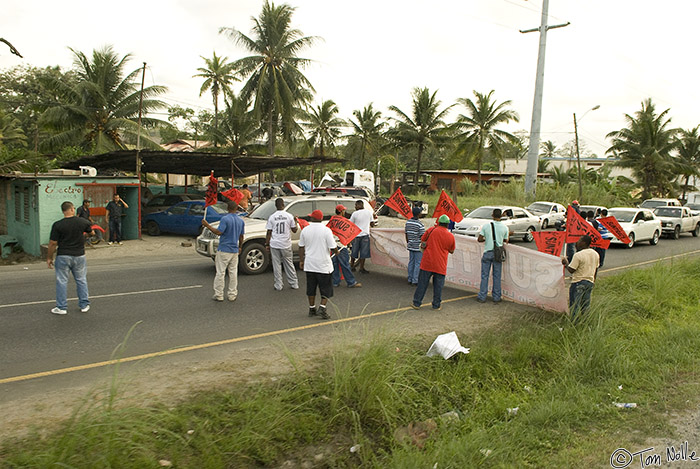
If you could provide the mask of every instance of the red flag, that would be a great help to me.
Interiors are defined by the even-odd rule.
[[[297,221],[302,231],[307,225],[308,227],[309,223],[309,222],[301,218],[297,218]]]
[[[541,231],[532,233],[539,252],[541,252],[559,257],[561,255],[563,247],[565,243],[566,233],[559,231]]]
[[[222,192],[221,195],[227,198],[238,204],[241,201],[244,196],[242,192],[235,188],[231,188],[231,189]]]
[[[212,170],[206,190],[205,197],[205,207],[216,204],[218,200],[218,180],[214,177],[214,173]]]
[[[610,240],[603,240],[598,231],[574,210],[572,206],[568,206],[567,212],[566,231],[566,243],[573,243],[577,241],[582,235],[588,235],[592,238],[591,247],[599,247],[605,249],[609,248]]]
[[[337,236],[342,244],[347,246],[362,230],[349,220],[347,218],[336,215],[333,215],[326,226]]]
[[[461,221],[463,217],[462,213],[454,202],[447,194],[443,189],[438,201],[433,214],[433,218],[437,218],[443,214],[446,214],[450,219],[456,223]]]
[[[412,218],[412,210],[410,205],[402,193],[400,186],[390,198],[389,198],[383,203],[403,216],[408,219]]]
[[[614,235],[617,239],[626,244],[628,244],[632,241],[630,239],[624,230],[614,216],[610,216],[606,217],[600,218],[597,221],[607,228],[610,233]]]

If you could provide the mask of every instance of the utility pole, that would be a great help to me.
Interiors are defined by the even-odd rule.
[[[577,126],[577,121],[576,114],[574,111],[573,115],[575,134],[575,145],[577,161],[578,185],[578,201],[582,200],[582,178],[581,174],[580,153],[578,133]],[[583,114],[582,119],[589,112],[600,108],[600,105],[596,105],[587,111]]]
[[[543,0],[541,23],[540,27],[527,30],[520,30],[521,33],[526,33],[539,31],[540,35],[535,88],[527,162],[527,167],[525,181],[525,193],[527,198],[534,199],[536,188],[536,182],[538,162],[541,120],[543,85],[546,44],[546,38],[548,30],[567,26],[571,23],[547,26],[548,8],[549,0]]]
[[[146,62],[143,62],[142,80],[139,99],[138,119],[137,130],[136,155],[136,172],[138,183],[138,212],[139,216],[138,221],[138,237],[140,240],[142,235],[141,230],[141,222],[140,218],[141,214],[141,168],[140,145],[140,137],[142,122],[142,113],[143,93],[145,81]]]

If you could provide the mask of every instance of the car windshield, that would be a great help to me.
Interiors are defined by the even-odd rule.
[[[630,223],[634,218],[637,212],[633,211],[611,210],[607,214],[616,218],[618,222],[625,223],[625,222]]]
[[[664,217],[681,217],[681,209],[677,208],[667,207],[659,207],[654,210],[654,212],[657,216]]]
[[[276,210],[275,202],[271,199],[263,203],[257,207],[250,213],[249,218],[267,220]]]
[[[551,210],[551,206],[550,204],[540,203],[532,203],[534,204],[530,204],[527,208],[530,212],[537,213],[547,213]]]
[[[645,200],[640,206],[640,207],[647,208],[656,208],[654,207],[664,206],[668,205],[666,201],[652,200]]]
[[[685,205],[685,206],[692,210],[696,210],[700,209],[700,204],[694,203],[689,203]]]
[[[211,206],[211,209],[217,213],[221,214],[225,214],[228,213],[228,209],[226,204],[221,203],[217,203],[217,204]]]
[[[487,219],[492,218],[492,214],[494,207],[480,207],[469,213],[466,218]]]

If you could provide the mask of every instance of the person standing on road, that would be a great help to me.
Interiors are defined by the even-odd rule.
[[[370,248],[370,227],[375,226],[374,213],[369,209],[364,209],[364,202],[358,199],[355,203],[355,209],[349,220],[362,230],[360,234],[358,234],[353,242],[351,269],[354,273],[356,264],[359,258],[359,272],[366,274],[370,272],[365,269],[365,260],[371,257]]]
[[[87,220],[92,224],[94,223],[92,219],[91,220],[90,207],[91,200],[87,199],[85,199],[82,205],[78,208],[76,212],[76,216],[83,218]]]
[[[433,292],[432,309],[441,310],[441,295],[445,280],[448,255],[455,251],[455,237],[448,229],[450,219],[445,215],[441,215],[438,219],[438,225],[427,230],[422,237],[423,255],[421,260],[417,287],[413,299],[412,306],[415,310],[420,308],[431,277],[433,278]]]
[[[408,270],[408,284],[416,286],[418,283],[418,278],[422,256],[422,252],[420,248],[421,238],[426,229],[419,219],[419,216],[422,212],[422,208],[414,206],[412,209],[412,218],[406,221],[405,228],[405,237],[409,254]]]
[[[283,270],[286,272],[287,280],[292,289],[299,289],[298,280],[292,258],[292,247],[291,234],[297,232],[298,228],[296,218],[284,210],[284,200],[281,198],[276,198],[275,203],[277,211],[271,215],[268,219],[266,227],[267,231],[265,247],[270,252],[272,262],[274,278],[274,288],[279,291],[283,289]]]
[[[78,305],[82,313],[88,313],[90,306],[87,279],[87,265],[84,246],[86,232],[90,237],[94,234],[89,221],[81,217],[77,217],[73,203],[66,201],[60,205],[64,218],[54,223],[51,229],[47,257],[48,268],[55,268],[56,280],[56,305],[50,312],[61,316],[67,314],[67,286],[70,273],[76,282],[78,298]],[[54,253],[58,254],[54,262]]]
[[[323,219],[323,212],[315,209],[309,216],[311,223],[301,231],[299,242],[300,267],[306,274],[306,289],[309,305],[309,317],[319,316],[322,320],[331,318],[327,312],[327,300],[333,296],[333,287],[332,280],[333,264],[331,258],[331,252],[336,256],[338,252],[332,230],[321,223]],[[316,291],[317,287],[320,293],[320,305],[316,308]]]
[[[250,203],[252,199],[252,194],[248,187],[248,184],[243,184],[241,191],[243,193],[243,197],[240,202],[240,205],[243,210],[247,212],[249,208]]]
[[[122,215],[125,210],[129,208],[128,204],[123,200],[121,199],[119,194],[115,193],[112,201],[109,202],[106,207],[106,217],[109,223],[109,240],[108,244],[111,245],[115,242],[122,246],[122,236],[121,232],[122,222]]]
[[[227,296],[229,301],[235,301],[238,295],[237,280],[239,250],[242,245],[245,226],[243,219],[236,215],[238,209],[238,205],[232,201],[227,202],[228,214],[221,218],[218,229],[211,226],[205,218],[201,224],[220,237],[217,251],[215,259],[216,273],[213,286],[214,292],[213,300],[220,302],[224,300],[223,296],[224,292],[226,271],[229,275],[229,284]]]
[[[499,303],[502,298],[501,284],[502,262],[496,261],[494,255],[494,241],[498,246],[502,246],[509,241],[509,229],[500,221],[502,214],[501,209],[495,208],[492,213],[492,217],[493,221],[483,226],[476,241],[485,243],[484,250],[481,262],[481,274],[480,289],[477,299],[478,302],[485,303],[488,291],[489,276],[493,268],[492,297],[494,303]]]
[[[590,236],[584,235],[579,238],[576,244],[577,251],[570,263],[566,257],[562,257],[562,263],[572,275],[571,283],[569,293],[569,306],[570,312],[574,321],[577,319],[577,315],[585,313],[589,309],[592,289],[593,289],[599,263],[599,257],[597,252],[589,247],[592,241]]]
[[[349,248],[341,244],[338,238],[334,237],[338,251],[336,255],[332,257],[333,267],[332,281],[334,287],[340,286],[341,280],[341,272],[342,270],[342,275],[345,279],[348,288],[359,288],[363,285],[357,281],[351,269],[350,262]],[[336,206],[335,211],[336,215],[346,218],[346,207],[341,204]]]

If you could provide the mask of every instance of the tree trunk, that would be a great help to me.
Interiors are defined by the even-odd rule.
[[[423,144],[419,144],[418,148],[417,163],[414,180],[414,184],[418,189],[418,184],[420,173],[422,155],[424,150],[424,146]]]
[[[218,146],[218,94],[214,94],[214,107],[215,111],[214,118],[214,124],[215,130],[213,138],[214,143],[214,147],[217,148]]]

